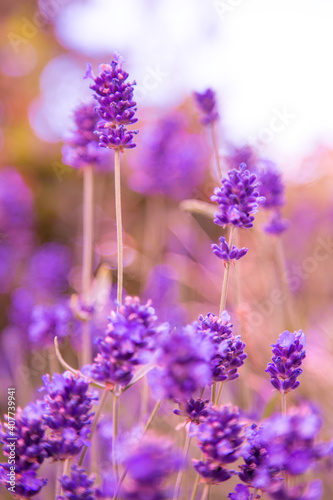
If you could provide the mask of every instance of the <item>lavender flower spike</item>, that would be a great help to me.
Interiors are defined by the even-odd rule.
[[[283,332],[279,337],[276,344],[272,344],[273,349],[272,350],[273,353],[272,362],[269,362],[265,371],[269,373],[271,377],[271,382],[274,387],[282,393],[286,393],[296,389],[301,383],[296,379],[302,372],[301,366],[302,362],[306,355],[305,349],[305,336],[301,329],[300,331],[292,333],[288,331]]]
[[[215,214],[214,222],[220,226],[232,225],[241,228],[249,228],[253,227],[254,215],[258,210],[259,204],[264,202],[265,198],[259,195],[258,188],[257,176],[247,170],[246,164],[242,163],[238,169],[233,169],[228,171],[228,178],[221,179],[222,184],[221,188],[215,188],[211,201],[218,203],[220,211]]]
[[[234,244],[230,250],[228,243],[224,237],[220,237],[219,240],[221,244],[219,246],[216,244],[212,244],[211,247],[214,254],[225,262],[229,262],[233,260],[238,260],[244,256],[245,256],[249,249],[245,247],[238,249]]]
[[[219,115],[215,108],[216,108],[216,104],[215,93],[212,89],[208,88],[205,92],[202,93],[194,92],[194,97],[200,109],[204,114],[204,115],[201,121],[203,125],[211,124],[219,118]]]
[[[95,490],[93,487],[94,481],[94,477],[88,477],[83,468],[80,467],[73,463],[72,467],[71,476],[65,475],[60,478],[61,487],[62,485],[63,496],[58,496],[56,500],[93,500],[96,498],[95,494]]]
[[[263,226],[264,231],[269,234],[276,235],[278,235],[282,233],[287,230],[290,224],[289,220],[283,219],[280,211],[275,211],[272,215],[269,220],[268,223]]]
[[[249,488],[246,486],[241,484],[237,484],[235,488],[234,492],[228,494],[228,498],[232,500],[251,500],[251,494]]]

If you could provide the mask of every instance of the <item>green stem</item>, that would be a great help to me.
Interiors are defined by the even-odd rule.
[[[201,498],[201,500],[206,500],[208,497],[210,488],[210,484],[206,484],[203,491]]]
[[[285,415],[286,415],[286,395],[283,391],[281,394],[282,398],[282,414]]]
[[[197,473],[194,485],[191,496],[190,500],[195,500],[196,495],[198,488],[199,485],[200,475]]]
[[[178,498],[179,493],[181,485],[182,479],[183,474],[188,454],[191,441],[191,438],[188,432],[187,434],[183,450],[182,461],[177,477],[174,490],[173,496],[173,500],[177,500]]]
[[[214,382],[211,388],[211,398],[212,404],[216,405],[216,382]]]
[[[220,400],[221,396],[224,383],[225,382],[221,382],[219,388],[217,397],[216,401],[216,405],[219,405]]]
[[[61,494],[62,488],[59,480],[61,476],[62,472],[61,460],[57,460],[56,472],[56,476],[55,493],[55,499],[57,499]]]
[[[88,166],[83,169],[83,252],[82,275],[82,292],[84,305],[89,304],[90,296],[90,291],[92,271],[93,243],[93,170],[92,166]],[[89,324],[88,324],[83,327],[82,352],[82,364],[88,364],[91,360],[91,340]]]
[[[115,168],[114,172],[115,176],[115,191],[116,213],[117,246],[117,300],[120,305],[122,302],[123,278],[123,244],[122,223],[121,200],[121,191],[120,168],[120,163],[119,150],[115,149]]]
[[[227,292],[230,270],[230,262],[226,262],[225,265],[225,271],[223,280],[221,296],[219,312],[219,316],[220,318],[222,312],[226,307]],[[232,248],[235,230],[235,226],[232,225],[230,230],[229,243],[228,242],[230,250]]]
[[[118,437],[118,429],[119,407],[119,397],[117,393],[117,387],[115,387],[115,390],[113,394],[113,431],[112,454],[112,461],[116,483],[118,482],[119,474],[118,464],[117,461],[116,452]]]
[[[211,125],[211,130],[213,146],[216,159],[217,166],[218,168],[218,172],[221,179],[223,176],[222,169],[221,167],[219,153],[216,138],[216,136],[214,124],[213,122]]]
[[[91,429],[91,431],[89,439],[92,440],[93,435],[96,429],[98,421],[105,404],[107,396],[110,391],[110,387],[106,387],[103,391],[95,414]],[[78,465],[81,466],[84,460],[88,448],[89,447],[85,446],[81,454],[81,456],[79,460]]]

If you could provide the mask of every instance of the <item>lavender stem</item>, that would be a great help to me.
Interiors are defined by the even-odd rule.
[[[221,179],[223,175],[221,166],[220,161],[218,148],[216,139],[216,135],[215,131],[214,122],[212,122],[211,125],[211,130],[213,146],[216,159],[217,166],[218,168],[218,172],[220,176]]]
[[[203,491],[201,498],[201,500],[206,500],[208,497],[210,488],[210,484],[206,484]]]
[[[179,493],[181,485],[184,470],[188,454],[191,441],[191,438],[188,432],[187,434],[183,450],[182,462],[179,470],[178,473],[175,485],[173,496],[173,500],[177,500]]]
[[[190,500],[195,500],[195,499],[199,484],[200,476],[201,475],[197,474],[196,477],[194,485],[191,496]]]
[[[222,287],[221,299],[220,301],[219,316],[220,318],[222,312],[226,307],[227,290],[228,286],[229,277],[230,271],[230,262],[226,262],[225,265],[225,270]],[[235,230],[235,226],[232,225],[230,230],[229,243],[229,248],[232,248]]]
[[[119,151],[117,148],[115,151],[115,191],[116,213],[117,242],[117,267],[118,271],[117,278],[117,301],[120,305],[122,302],[123,278],[123,246],[122,223],[121,200],[121,192],[120,169],[120,162]]]
[[[113,395],[113,431],[112,454],[112,461],[116,483],[118,483],[119,476],[119,472],[116,454],[116,450],[118,437],[118,430],[119,408],[119,397],[117,393],[117,387],[116,385]]]

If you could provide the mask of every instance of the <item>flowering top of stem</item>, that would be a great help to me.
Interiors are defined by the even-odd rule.
[[[281,212],[277,210],[277,211],[273,212],[268,222],[263,227],[264,231],[269,234],[278,235],[282,233],[288,229],[291,223],[287,220],[282,218]]]
[[[210,124],[219,119],[219,115],[216,109],[216,100],[215,93],[210,87],[204,92],[202,93],[194,92],[194,97],[197,104],[199,108],[204,114],[204,115],[201,121],[205,125]]]
[[[69,136],[64,138],[65,144],[62,149],[62,159],[63,163],[74,168],[82,168],[91,165],[101,169],[106,168],[110,162],[108,157],[103,150],[101,150],[98,144],[98,138],[95,133],[99,119],[96,109],[95,103],[93,101],[89,103],[82,103],[74,110],[73,119],[75,127]]]
[[[179,404],[179,408],[172,411],[177,415],[186,417],[188,422],[190,422],[198,424],[202,418],[207,417],[208,413],[208,409],[207,405],[209,400],[196,399],[195,401],[193,398],[185,402],[176,402]]]
[[[272,344],[272,354],[273,352],[272,362],[269,362],[265,371],[269,373],[271,377],[271,382],[274,387],[282,393],[286,393],[299,387],[300,383],[297,378],[302,372],[301,366],[302,362],[306,355],[305,346],[305,336],[301,329],[300,331],[292,333],[288,331],[283,332],[279,337],[276,344]]]
[[[241,484],[237,484],[235,488],[234,492],[228,494],[228,498],[231,500],[251,500],[251,494],[249,488],[246,486]]]
[[[285,186],[282,180],[281,172],[279,171],[277,166],[271,161],[264,159],[259,159],[256,163],[253,171],[257,176],[260,183],[260,195],[265,197],[265,199],[262,203],[263,208],[268,209],[281,207],[285,204],[285,200],[284,196]]]
[[[133,94],[135,82],[130,83],[126,81],[129,75],[122,68],[124,59],[116,53],[115,58],[110,64],[101,64],[99,67],[99,76],[94,76],[91,66],[88,62],[85,78],[91,78],[95,81],[90,87],[94,92],[94,98],[98,101],[97,112],[102,120],[98,125],[98,134],[100,142],[100,146],[116,149],[122,151],[126,148],[132,148],[136,145],[132,143],[133,135],[137,131],[128,132],[124,125],[132,125],[138,120],[135,118],[136,106],[136,102],[133,101]]]
[[[228,171],[228,177],[221,180],[222,184],[221,188],[215,188],[214,193],[210,200],[218,203],[220,211],[215,214],[214,222],[219,225],[224,226],[229,225],[233,225],[240,228],[249,228],[253,227],[254,215],[258,211],[259,203],[263,202],[265,198],[259,195],[258,188],[259,184],[257,180],[257,176],[246,169],[246,164],[242,163],[238,169],[233,169]]]
[[[214,254],[225,262],[229,262],[233,260],[238,260],[244,256],[245,256],[249,249],[244,247],[239,249],[234,245],[232,245],[231,250],[225,238],[221,236],[219,239],[220,243],[220,246],[216,244],[212,244],[211,247]]]
[[[58,496],[56,500],[95,500],[95,489],[93,488],[94,482],[94,477],[90,477],[86,474],[84,469],[80,467],[75,464],[73,464],[71,468],[71,476],[63,475],[59,480],[61,484],[63,494],[62,496]]]

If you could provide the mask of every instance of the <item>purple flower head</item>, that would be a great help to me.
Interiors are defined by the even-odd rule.
[[[68,286],[68,275],[71,268],[71,254],[69,248],[59,243],[46,243],[38,248],[29,263],[28,278],[28,284],[32,289],[40,292],[44,298],[45,294],[54,296],[66,290]]]
[[[207,416],[204,421],[199,424],[197,428],[196,436],[199,446],[203,453],[204,457],[217,463],[222,466],[235,462],[239,458],[242,444],[244,440],[243,431],[243,425],[240,421],[239,409],[230,405],[226,405],[220,408],[211,406]]]
[[[38,400],[37,402],[28,404],[24,409],[18,408],[15,417],[15,422],[9,416],[5,416],[5,423],[1,426],[0,435],[1,441],[3,445],[2,451],[7,460],[6,462],[0,464],[0,481],[8,490],[11,486],[8,480],[11,467],[15,466],[15,494],[20,497],[29,498],[39,492],[42,487],[46,484],[46,480],[37,478],[36,472],[47,456],[45,440],[45,427],[43,418],[47,411],[44,403]],[[13,442],[15,445],[15,456],[14,463],[11,462],[13,449]]]
[[[39,346],[52,346],[56,336],[60,341],[74,332],[77,332],[80,326],[79,322],[75,319],[71,310],[67,303],[58,303],[52,306],[44,305],[38,305],[33,308],[31,316],[31,322],[28,329],[29,340],[34,344]]]
[[[288,229],[290,225],[289,221],[285,219],[282,219],[282,216],[280,211],[274,211],[268,222],[263,227],[264,231],[269,234],[278,235],[282,233]]]
[[[288,331],[283,332],[279,337],[276,344],[272,344],[273,349],[272,350],[273,354],[272,361],[268,363],[266,371],[270,374],[273,387],[283,393],[286,393],[296,389],[301,383],[296,379],[302,372],[301,366],[302,362],[306,355],[305,346],[305,336],[301,329],[300,331],[292,333]]]
[[[63,494],[62,496],[58,496],[56,500],[95,500],[95,489],[93,488],[94,482],[94,477],[90,477],[86,474],[84,469],[80,467],[75,464],[73,464],[71,468],[71,476],[64,475],[59,479],[62,487]]]
[[[44,387],[41,389],[46,391],[44,398],[48,412],[45,418],[45,424],[48,429],[46,438],[48,454],[55,459],[62,460],[72,457],[79,453],[84,445],[88,445],[88,435],[90,431],[93,415],[92,408],[93,404],[97,399],[96,395],[89,392],[89,385],[83,377],[76,376],[69,372],[62,374],[54,374],[51,381],[49,374],[43,376]]]
[[[246,486],[241,484],[237,484],[235,488],[234,492],[228,494],[228,498],[232,500],[252,500],[251,494],[249,488]]]
[[[208,415],[208,409],[207,405],[209,400],[196,399],[196,401],[192,398],[185,402],[176,402],[179,404],[179,408],[172,411],[177,415],[186,417],[188,422],[197,424]]]
[[[214,222],[219,225],[224,226],[229,224],[241,228],[249,228],[253,227],[254,215],[258,210],[259,204],[264,201],[264,197],[260,196],[257,189],[259,185],[257,181],[257,176],[246,169],[246,164],[242,163],[238,169],[228,170],[228,178],[222,179],[222,187],[214,189],[214,194],[211,198],[211,200],[218,203],[220,211],[215,214]]]
[[[102,120],[98,125],[98,131],[100,146],[116,149],[122,151],[126,148],[132,148],[136,145],[132,143],[133,135],[137,131],[128,132],[124,125],[132,125],[138,120],[135,118],[136,106],[136,102],[133,101],[133,94],[135,82],[131,83],[126,81],[129,75],[122,68],[124,59],[116,53],[115,58],[110,64],[103,64],[99,66],[100,73],[97,77],[93,74],[90,63],[87,66],[86,78],[91,77],[95,82],[89,87],[94,91],[94,98],[98,101],[97,112]]]
[[[190,133],[187,129],[186,120],[182,114],[173,112],[151,125],[145,127],[141,134],[139,149],[141,153],[130,158],[132,173],[129,180],[130,187],[134,190],[149,196],[163,196],[177,200],[181,200],[191,196],[194,190],[203,180],[207,163],[207,151],[198,134]]]
[[[257,156],[256,152],[250,145],[246,144],[238,148],[236,147],[232,147],[229,153],[225,158],[227,165],[230,169],[238,168],[240,164],[245,163],[250,171],[254,171],[257,160]]]
[[[225,468],[218,463],[214,461],[210,460],[197,460],[193,459],[193,465],[198,474],[200,475],[205,483],[214,484],[219,484],[231,478],[237,472],[234,470],[230,470]]]
[[[130,450],[124,461],[124,466],[127,471],[131,481],[125,489],[123,487],[122,498],[142,500],[150,499],[154,500],[170,498],[167,493],[163,484],[170,474],[176,471],[181,465],[182,460],[179,452],[174,449],[171,443],[163,439],[152,437],[145,437],[135,448]]]
[[[97,346],[99,351],[92,365],[88,365],[83,368],[82,372],[93,379],[113,385],[116,384],[124,385],[128,384],[133,375],[133,371],[136,365],[145,363],[149,361],[153,350],[155,346],[156,339],[164,325],[158,326],[154,309],[149,301],[145,304],[141,304],[139,297],[126,297],[123,304],[117,313],[113,311],[110,316],[107,331],[104,337],[98,341]]]
[[[285,203],[284,195],[285,187],[281,177],[281,173],[273,162],[268,160],[260,159],[256,164],[253,170],[255,172],[260,183],[259,192],[265,199],[262,203],[263,208],[268,209],[282,207]]]
[[[166,335],[162,339],[156,361],[158,367],[148,374],[148,380],[158,398],[170,398],[182,401],[190,399],[195,391],[211,383],[211,370],[209,362],[213,354],[214,348],[207,338],[193,325],[186,327],[181,331]]]
[[[219,240],[221,244],[220,245],[214,244],[210,245],[214,254],[225,262],[229,262],[234,260],[238,260],[247,254],[248,249],[244,247],[239,250],[234,244],[230,250],[228,243],[224,237],[220,237]]]
[[[95,133],[99,117],[96,111],[96,106],[94,102],[83,103],[74,110],[73,119],[75,127],[71,134],[64,138],[65,145],[62,149],[62,159],[63,163],[74,168],[83,168],[90,165],[100,169],[107,169],[110,163],[109,157],[105,151],[101,150],[98,144],[98,138]]]
[[[232,334],[230,319],[227,311],[223,311],[220,319],[210,313],[204,318],[199,315],[198,326],[199,330],[205,334],[214,348],[210,363],[212,375],[212,380],[216,382],[226,381],[230,381],[239,377],[238,368],[243,365],[247,355],[244,353],[245,345],[241,340],[240,336],[236,336]]]
[[[203,125],[211,124],[219,118],[219,114],[216,110],[216,100],[215,93],[212,89],[208,88],[205,92],[202,93],[194,92],[194,97],[197,104],[200,109],[204,115],[201,121]]]

